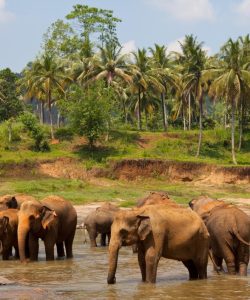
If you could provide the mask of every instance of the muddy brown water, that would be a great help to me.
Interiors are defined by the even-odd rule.
[[[83,230],[78,229],[74,243],[74,259],[49,262],[45,261],[44,249],[42,243],[40,246],[39,262],[35,262],[26,264],[22,264],[18,261],[0,261],[0,275],[13,282],[0,286],[0,299],[18,299],[25,300],[34,299],[38,300],[43,299],[108,299],[112,300],[119,299],[218,299],[237,299],[246,300],[250,299],[250,267],[248,267],[248,277],[243,278],[236,276],[220,275],[214,274],[210,262],[208,268],[208,279],[199,281],[188,281],[188,274],[181,262],[171,260],[161,259],[158,269],[157,282],[155,285],[142,283],[136,254],[132,254],[131,248],[127,247],[122,248],[120,252],[116,277],[117,281],[116,285],[107,285],[106,281],[108,265],[108,257],[107,248],[103,247],[91,249],[88,244],[83,244],[84,237]]]

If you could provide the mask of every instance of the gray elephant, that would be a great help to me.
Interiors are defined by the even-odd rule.
[[[99,207],[88,215],[86,217],[84,221],[84,226],[87,230],[89,235],[91,247],[97,247],[96,239],[99,233],[101,234],[101,246],[106,246],[106,235],[108,238],[108,243],[110,239],[111,226],[113,222],[115,213],[119,211],[120,209],[116,206],[110,203],[106,203]]]
[[[40,238],[44,241],[46,256],[46,260],[54,260],[54,247],[56,243],[58,258],[65,257],[64,246],[65,246],[67,258],[73,258],[72,247],[77,221],[77,216],[75,208],[67,201],[60,197],[54,196],[50,196],[40,201],[25,201],[21,206],[18,216],[18,243],[20,258],[21,262],[26,260],[25,251],[25,243],[27,236],[29,240],[29,250],[30,260],[38,260],[38,239]]]
[[[14,209],[8,209],[6,210],[0,211],[0,239],[2,246],[2,256],[3,260],[8,260],[11,255],[12,251],[12,247],[14,247],[16,252],[15,253],[15,257],[17,258],[19,257],[18,250],[17,234],[18,220],[18,210]]]
[[[189,204],[192,209],[198,213],[205,222],[211,238],[211,246],[212,256],[216,270],[223,271],[222,263],[224,258],[228,271],[228,273],[232,275],[238,274],[243,276],[247,276],[247,268],[249,261],[250,230],[250,217],[237,207],[219,200],[215,200],[207,197],[199,197],[201,198],[191,200]]]
[[[116,214],[111,230],[111,238],[109,248],[109,268],[107,282],[111,284],[115,283],[115,275],[117,266],[119,249],[123,246],[129,246],[136,243],[138,246],[138,260],[142,277],[142,281],[146,282],[155,283],[158,264],[161,257],[182,261],[185,266],[188,270],[190,279],[203,279],[207,277],[208,250],[209,242],[209,235],[206,226],[199,216],[187,208],[177,208],[164,205],[147,205],[149,206],[127,211],[121,211]]]

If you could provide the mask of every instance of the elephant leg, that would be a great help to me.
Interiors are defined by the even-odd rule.
[[[59,242],[61,243],[56,243],[57,251],[58,260],[59,259],[65,257],[64,246],[63,242]]]
[[[51,236],[48,233],[44,239],[45,251],[46,255],[46,259],[47,261],[52,260],[54,260],[54,247],[56,243],[55,238]]]
[[[225,272],[222,265],[223,259],[224,258],[216,256],[212,251],[212,256],[214,261],[216,265],[219,269],[220,270],[216,270],[216,268],[213,264],[213,267],[214,271],[218,271]]]
[[[191,280],[198,279],[198,273],[195,265],[193,261],[191,260],[187,260],[189,261],[183,261],[184,266],[188,269],[189,273],[189,279]]]
[[[135,244],[136,248],[137,250],[138,248],[138,261],[142,277],[142,281],[145,282],[146,280],[146,268],[145,253],[144,249],[142,245],[139,245]]]
[[[227,253],[225,253],[224,259],[226,263],[228,271],[229,274],[232,275],[236,275],[236,263],[234,254],[230,251],[227,251]]]
[[[108,246],[110,243],[111,235],[110,231],[108,234],[107,232],[108,242]]]
[[[101,233],[101,246],[106,246],[106,233]]]
[[[243,245],[241,242],[240,244],[237,255],[237,268],[240,276],[247,276],[247,269],[249,261],[249,246]]]
[[[96,230],[90,229],[92,230],[88,230],[89,237],[90,239],[91,247],[97,247],[97,246],[96,242],[97,234]]]
[[[159,257],[156,252],[153,246],[152,246],[145,250],[146,271],[146,282],[155,283],[156,281],[157,270],[159,259]]]
[[[9,260],[10,254],[11,251],[12,253],[12,246],[10,246],[3,244],[2,255],[2,259],[5,260]]]
[[[33,234],[29,233],[28,247],[29,251],[29,256],[31,261],[36,261],[38,260],[39,246],[39,239],[35,236]]]
[[[73,242],[75,234],[75,232],[76,231],[72,232],[70,236],[65,240],[65,245],[67,258],[72,258],[73,256],[73,249],[72,251],[73,246]]]

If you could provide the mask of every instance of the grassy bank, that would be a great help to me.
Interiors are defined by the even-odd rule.
[[[88,183],[80,180],[41,178],[27,180],[23,180],[19,178],[13,178],[0,181],[0,195],[19,193],[25,193],[36,197],[40,199],[48,195],[54,194],[62,196],[76,204],[85,204],[90,202],[103,201],[114,201],[121,206],[126,207],[134,205],[137,199],[145,196],[150,191],[157,190],[166,191],[176,202],[186,204],[194,197],[204,194],[217,198],[250,198],[250,189],[249,185],[242,185],[238,186],[234,185],[222,185],[218,186],[214,185],[198,185],[194,187],[194,183],[177,183],[179,184],[168,183],[162,180],[155,180],[155,179],[132,182],[103,179],[97,179],[96,182]]]
[[[0,163],[33,161],[53,159],[64,157],[71,157],[81,159],[84,165],[88,168],[95,166],[105,166],[108,160],[113,159],[136,158],[155,158],[172,160],[210,163],[224,165],[231,165],[230,129],[216,129],[214,130],[207,130],[203,132],[203,138],[200,157],[196,159],[195,155],[197,150],[198,136],[198,131],[194,130],[190,131],[176,130],[165,133],[159,132],[155,132],[117,131],[113,131],[110,136],[109,141],[102,140],[93,151],[87,147],[86,142],[83,138],[76,137],[71,141],[62,141],[58,143],[50,145],[52,151],[43,153],[30,150],[32,143],[31,139],[23,133],[19,140],[9,145],[3,144],[0,145]],[[236,153],[238,165],[250,166],[250,131],[244,137],[243,145],[241,151]]]

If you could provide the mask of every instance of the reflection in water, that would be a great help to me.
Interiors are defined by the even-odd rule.
[[[236,276],[218,275],[212,272],[210,263],[208,273],[209,279],[200,281],[188,281],[188,273],[182,263],[177,261],[162,259],[159,264],[158,270],[157,281],[156,285],[142,283],[136,255],[132,253],[131,248],[122,248],[120,251],[117,274],[116,273],[117,283],[114,285],[107,285],[106,281],[108,266],[108,259],[107,248],[100,248],[91,249],[88,244],[83,244],[83,232],[78,229],[74,245],[74,259],[69,260],[46,262],[42,243],[41,245],[39,262],[35,262],[26,264],[22,264],[18,261],[0,261],[0,275],[16,282],[16,284],[8,286],[0,286],[0,299],[34,299],[38,300],[43,299],[107,299],[111,300],[122,299],[200,299],[231,299],[250,300],[250,269],[248,268],[249,277],[241,278]]]

